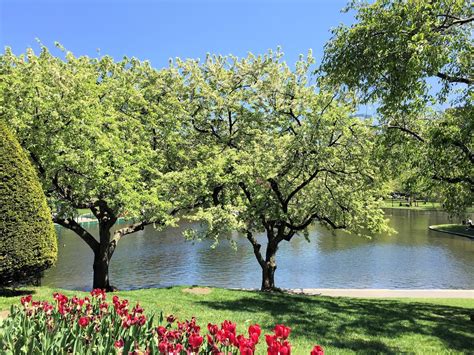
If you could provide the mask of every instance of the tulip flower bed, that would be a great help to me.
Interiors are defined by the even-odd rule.
[[[106,293],[101,290],[93,290],[90,297],[78,298],[74,296],[69,298],[59,293],[54,294],[54,303],[33,300],[31,295],[21,298],[21,306],[16,305],[12,306],[10,316],[3,322],[0,334],[0,353],[15,354],[107,354],[111,353],[124,354],[166,354],[170,355],[185,354],[255,354],[256,345],[261,341],[261,328],[257,323],[248,327],[248,335],[236,333],[236,324],[226,320],[220,325],[208,323],[204,333],[195,318],[181,322],[171,315],[165,318],[161,313],[157,320],[158,326],[154,323],[154,316],[147,317],[138,303],[132,307],[127,300],[113,295],[112,303],[108,303]],[[289,339],[291,329],[279,323],[274,328],[273,334],[264,335],[268,355],[282,355],[291,354],[291,346]],[[324,354],[323,349],[317,345],[310,351],[311,355]]]

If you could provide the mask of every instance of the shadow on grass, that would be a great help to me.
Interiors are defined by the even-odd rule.
[[[273,324],[260,324],[270,329],[277,323],[284,323],[292,327],[292,337],[302,337],[311,342],[317,340],[323,342],[325,346],[365,353],[381,353],[392,354],[409,351],[415,351],[414,347],[423,337],[426,344],[426,337],[437,338],[449,351],[472,352],[474,342],[474,323],[469,318],[469,311],[463,308],[422,303],[404,303],[388,300],[376,300],[300,296],[296,295],[259,293],[252,297],[247,297],[226,301],[200,301],[199,303],[211,309],[244,312],[261,312],[271,315]]]
[[[18,289],[12,288],[0,288],[0,297],[14,297],[23,296],[31,294],[33,294],[36,292],[33,290]]]

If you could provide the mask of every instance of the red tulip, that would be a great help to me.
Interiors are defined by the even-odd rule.
[[[103,313],[107,312],[108,310],[108,305],[105,301],[103,304],[102,302],[99,306],[100,311]]]
[[[165,341],[161,341],[158,346],[158,348],[160,352],[161,353],[166,354],[168,349],[168,343]]]
[[[143,313],[143,309],[137,302],[137,304],[132,310],[133,313],[135,314],[139,314]]]
[[[53,293],[53,298],[59,302],[57,303],[61,303],[63,304],[67,302],[68,302],[68,300],[67,296],[64,295],[59,293]]]
[[[240,347],[239,350],[241,355],[252,355],[254,354],[254,350],[252,348],[248,347]]]
[[[124,346],[124,342],[123,339],[121,339],[117,341],[114,344],[114,346],[117,348],[122,348]]]
[[[178,345],[177,343],[174,347],[174,350],[177,355],[180,354],[183,349],[183,345],[178,343]]]
[[[137,323],[140,327],[141,326],[145,325],[146,321],[146,317],[144,315],[140,315],[138,318]]]
[[[24,307],[24,305],[30,303],[32,299],[32,295],[27,295],[26,297],[22,297],[21,299],[21,303]]]
[[[289,343],[285,342],[280,348],[279,350],[279,354],[282,355],[290,355],[291,353],[291,347]]]
[[[218,326],[210,323],[208,323],[207,327],[209,332],[211,335],[215,335],[217,334],[219,330]]]
[[[86,327],[89,323],[90,322],[90,318],[88,317],[82,317],[80,318],[79,318],[78,322],[80,327]]]
[[[58,312],[63,316],[68,314],[69,312],[70,314],[71,308],[69,306],[62,304],[64,303],[59,303],[58,306]]]
[[[266,339],[267,346],[271,346],[275,341],[275,336],[270,335],[266,334],[268,335],[265,335],[265,339]]]
[[[254,343],[258,343],[258,340],[261,334],[261,329],[259,325],[257,324],[253,325],[252,324],[249,328],[249,335],[252,340]]]
[[[291,328],[287,327],[282,324],[279,324],[275,326],[274,331],[275,334],[278,338],[287,339],[291,331]]]
[[[106,295],[105,290],[103,290],[98,288],[96,289],[95,289],[90,292],[91,296],[96,298],[104,300],[106,299]]]
[[[315,345],[310,354],[311,355],[324,355],[324,349],[319,345]]]
[[[43,305],[43,311],[48,315],[52,314],[54,307],[50,304],[46,302],[44,302]]]
[[[255,342],[250,339],[245,338],[243,335],[239,335],[237,338],[239,350],[241,354],[249,355],[253,355],[255,348]]]
[[[227,320],[224,320],[224,323],[222,325],[222,329],[223,329],[227,332],[235,334],[236,328],[236,324],[231,322]]]
[[[128,328],[133,325],[133,320],[130,314],[127,315],[127,316],[123,318],[122,323],[122,327],[124,328]]]
[[[193,333],[189,336],[188,341],[191,347],[195,350],[199,349],[199,348],[203,342],[203,337],[197,334]]]

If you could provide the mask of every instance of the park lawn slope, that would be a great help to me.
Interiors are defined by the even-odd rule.
[[[459,224],[442,224],[440,225],[434,225],[429,227],[430,230],[438,231],[439,232],[452,234],[462,236],[469,238],[474,239],[474,229],[472,228],[466,228],[466,226]]]
[[[275,324],[284,323],[292,328],[290,339],[293,346],[293,354],[308,354],[313,345],[318,343],[325,347],[327,354],[360,352],[369,353],[398,353],[402,352],[429,353],[470,352],[474,343],[474,322],[469,320],[470,313],[474,313],[474,301],[470,299],[403,299],[395,300],[342,298],[283,294],[275,294],[212,288],[208,294],[196,294],[183,291],[185,287],[173,287],[160,289],[146,289],[113,293],[130,300],[132,304],[139,301],[147,313],[163,311],[164,315],[173,314],[183,320],[196,315],[199,324],[204,327],[210,322],[221,323],[225,318],[237,323],[239,332],[245,332],[249,324],[258,323],[262,326],[264,332],[269,333]],[[32,293],[35,299],[51,299],[52,292],[59,291],[69,296],[86,294],[81,292],[58,290],[43,287],[33,288],[19,290],[23,294]],[[20,295],[4,291],[0,297],[0,310],[8,309],[12,304],[19,304]],[[264,344],[259,345],[257,354],[264,354],[266,349]]]

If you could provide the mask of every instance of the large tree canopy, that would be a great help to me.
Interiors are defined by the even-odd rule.
[[[473,68],[473,44],[471,38],[472,24],[474,20],[472,6],[467,0],[454,0],[428,1],[422,0],[379,0],[372,3],[356,1],[351,2],[347,9],[356,11],[356,23],[349,27],[342,25],[333,30],[333,37],[326,46],[322,69],[329,74],[333,81],[346,84],[349,88],[361,90],[364,100],[380,99],[383,108],[390,110],[410,103],[424,106],[436,94],[436,100],[445,101],[454,90],[461,89],[463,93],[456,93],[457,100],[472,100]],[[429,77],[438,79],[440,91],[431,89]]]
[[[408,168],[419,172],[419,181],[424,180],[432,187],[440,191],[446,207],[452,212],[461,214],[465,207],[473,203],[474,197],[474,187],[472,177],[474,173],[472,116],[474,95],[472,90],[474,81],[472,32],[474,19],[471,3],[464,0],[427,1],[421,0],[379,0],[372,3],[353,1],[347,9],[356,11],[356,23],[349,27],[340,26],[334,30],[334,36],[325,47],[325,56],[321,68],[330,82],[358,91],[360,100],[365,103],[374,102],[378,104],[379,120],[386,132],[390,149],[402,135],[404,139],[400,141],[408,150],[416,153],[410,157]],[[444,112],[433,112],[433,106],[448,105],[454,106]]]
[[[74,231],[90,246],[94,253],[94,287],[110,288],[108,277],[108,266],[115,248],[121,237],[139,230],[154,222],[164,224],[170,221],[178,203],[177,197],[171,200],[165,190],[167,172],[173,171],[178,152],[174,147],[178,138],[173,132],[178,124],[179,114],[172,90],[174,80],[172,71],[156,72],[149,64],[129,57],[115,63],[109,56],[93,59],[86,57],[76,57],[67,51],[64,60],[52,55],[44,46],[37,56],[30,48],[25,55],[15,56],[8,48],[0,60],[0,108],[0,117],[6,120],[16,131],[21,144],[29,153],[35,165],[54,214],[55,222]],[[98,220],[100,233],[97,239],[73,220],[77,208],[89,208]],[[133,222],[111,232],[120,215]]]
[[[185,101],[189,115],[188,123],[196,132],[196,145],[208,147],[215,176],[207,181],[214,197],[214,207],[199,209],[195,218],[207,221],[206,235],[218,236],[235,229],[244,233],[252,246],[257,260],[262,269],[262,291],[275,289],[276,252],[281,241],[289,241],[298,234],[306,235],[311,224],[317,221],[331,229],[343,229],[362,234],[387,230],[379,203],[383,193],[383,180],[376,165],[372,164],[372,152],[376,135],[370,123],[354,116],[354,106],[344,96],[338,97],[315,85],[315,78],[311,75],[313,59],[311,55],[298,61],[293,71],[282,61],[280,52],[256,57],[251,55],[243,59],[232,57],[208,57],[202,65],[195,61],[178,62],[178,66],[185,79],[188,95]],[[265,250],[261,250],[261,241],[256,238],[258,232],[266,232]]]

